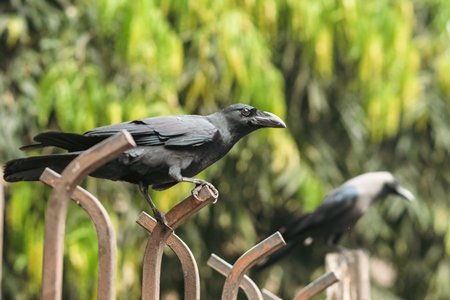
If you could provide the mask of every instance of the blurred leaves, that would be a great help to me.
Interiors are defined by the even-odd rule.
[[[374,257],[389,262],[396,273],[393,285],[374,288],[374,294],[409,299],[435,299],[447,297],[450,259],[449,189],[450,119],[450,68],[449,35],[450,5],[444,0],[410,1],[295,1],[291,0],[221,1],[122,0],[76,1],[14,0],[0,4],[0,156],[2,162],[24,155],[17,150],[20,145],[30,143],[36,133],[47,130],[83,132],[94,127],[145,117],[191,113],[209,114],[231,103],[244,102],[274,113],[286,120],[288,130],[261,130],[240,141],[226,157],[198,176],[214,183],[220,192],[219,202],[196,215],[177,231],[194,252],[201,268],[203,297],[214,299],[219,297],[224,280],[205,265],[211,251],[232,262],[246,250],[284,224],[288,218],[314,209],[328,192],[349,178],[368,171],[390,170],[417,196],[418,201],[410,206],[392,197],[377,205],[360,223],[344,244],[368,249]],[[19,183],[9,186],[6,212],[4,298],[38,298],[41,279],[43,222],[49,190],[39,183]],[[118,243],[118,298],[139,297],[142,255],[147,234],[133,223],[140,211],[148,208],[136,188],[126,184],[87,179],[83,185],[104,203],[116,227]],[[65,299],[92,299],[96,297],[97,246],[93,227],[81,209],[72,204],[68,216],[65,255]],[[321,274],[325,247],[299,249],[298,255],[257,279],[282,297],[291,297],[298,288]],[[182,290],[182,274],[176,261],[168,251],[168,257],[162,277],[163,294]],[[168,210],[190,192],[192,185],[184,183],[151,196],[162,210]]]

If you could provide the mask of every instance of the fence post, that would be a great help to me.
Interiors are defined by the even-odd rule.
[[[330,253],[326,255],[326,268],[327,272],[334,271],[338,274],[340,281],[327,289],[327,300],[370,300],[370,287],[369,264],[369,257],[363,250],[354,250],[338,253]]]

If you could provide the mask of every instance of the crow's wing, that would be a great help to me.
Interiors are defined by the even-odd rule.
[[[316,210],[297,219],[287,226],[283,228],[283,237],[288,240],[293,239],[300,234],[309,228],[319,226],[326,223],[330,223],[332,227],[333,220],[349,210],[355,203],[358,196],[358,192],[356,188],[352,186],[345,186],[337,189],[328,195]]]
[[[168,146],[197,146],[208,142],[212,140],[218,129],[203,116],[198,116],[192,115],[190,116],[177,116],[157,117],[137,120],[125,123],[101,127],[92,130],[85,133],[85,135],[98,137],[103,136],[109,136],[114,134],[121,130],[125,129],[134,137],[137,144],[143,146],[165,145]]]
[[[218,129],[204,117],[192,115],[190,116],[174,116],[147,118],[119,124],[101,127],[95,129],[85,133],[85,135],[98,137],[101,136],[109,136],[114,134],[123,129],[127,130],[134,138],[137,144],[143,146],[153,146],[157,145],[176,146],[197,146],[211,141],[216,133]]]
[[[193,116],[174,116],[147,118],[123,123],[100,127],[87,132],[83,135],[71,133],[57,132],[48,132],[37,135],[34,140],[40,144],[25,146],[20,149],[25,150],[49,146],[53,146],[72,151],[83,151],[122,130],[127,130],[133,137],[138,146],[154,146],[161,145],[177,147],[190,146],[198,146],[211,141],[217,133],[218,129],[204,117],[192,115]]]

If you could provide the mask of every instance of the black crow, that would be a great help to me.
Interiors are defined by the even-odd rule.
[[[354,227],[357,221],[369,210],[370,206],[378,200],[391,194],[399,195],[413,202],[414,198],[412,193],[400,185],[391,173],[387,172],[372,172],[360,175],[347,181],[328,195],[315,211],[304,215],[279,230],[285,240],[286,245],[274,253],[263,263],[255,266],[255,270],[261,270],[271,265],[288,254],[297,245],[301,243],[306,244],[310,244],[315,238],[324,238],[329,246],[334,249],[341,251],[346,249],[337,244],[344,233]]]
[[[166,224],[164,213],[160,212],[153,203],[148,193],[148,186],[152,186],[153,190],[164,190],[171,187],[180,182],[190,182],[197,185],[192,192],[196,197],[202,185],[209,185],[218,196],[217,190],[209,183],[201,179],[191,178],[220,159],[244,136],[258,129],[267,127],[278,128],[286,128],[285,123],[277,116],[268,112],[264,112],[245,104],[234,104],[213,114],[206,116],[195,115],[154,117],[97,128],[82,134],[58,132],[48,132],[37,135],[34,139],[38,144],[25,146],[20,149],[25,150],[53,146],[70,151],[66,153],[31,157],[12,160],[6,163],[4,171],[4,179],[9,182],[26,181],[37,181],[44,169],[48,167],[59,173],[75,158],[84,151],[121,130],[127,130],[133,137],[138,147],[126,151],[117,158],[99,168],[90,174],[93,177],[130,182],[138,185],[146,200],[151,206],[155,216],[158,220]]]

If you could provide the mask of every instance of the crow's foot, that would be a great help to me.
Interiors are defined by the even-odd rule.
[[[152,208],[154,216],[157,221],[157,222],[161,223],[172,231],[174,231],[173,230],[168,223],[165,216],[165,213],[164,213],[159,210],[155,208],[155,209]]]
[[[215,201],[212,203],[216,203],[218,198],[219,194],[218,190],[210,183],[200,179],[198,183],[196,183],[196,187],[192,190],[192,194],[197,200],[201,200],[198,197],[200,190],[206,185],[212,191],[215,198]]]

